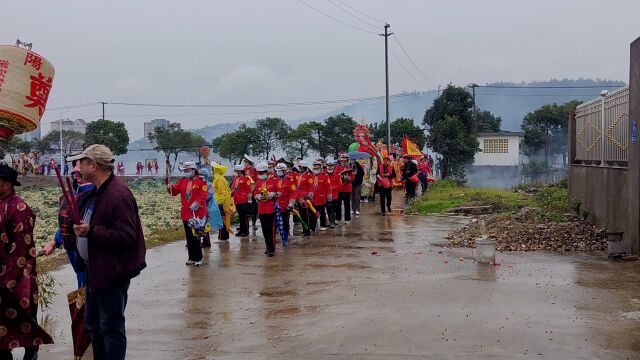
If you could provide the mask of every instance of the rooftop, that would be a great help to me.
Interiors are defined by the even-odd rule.
[[[521,132],[515,132],[500,130],[502,131],[494,132],[487,132],[479,133],[478,136],[481,137],[499,137],[512,136],[523,137],[525,133]]]

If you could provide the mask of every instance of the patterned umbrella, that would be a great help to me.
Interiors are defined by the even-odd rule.
[[[284,224],[279,204],[276,202],[275,206],[276,218],[276,224],[277,228],[282,240],[283,246],[286,247],[288,246],[288,231],[284,228]]]
[[[85,288],[80,288],[80,289],[73,291],[67,295],[71,319],[71,325],[74,353],[74,360],[80,360],[91,343],[90,332],[84,327],[85,299],[86,297]]]

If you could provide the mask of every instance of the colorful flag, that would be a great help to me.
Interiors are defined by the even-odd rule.
[[[404,155],[406,155],[414,157],[421,157],[422,153],[419,148],[409,137],[405,135],[403,140],[402,147],[402,148]]]

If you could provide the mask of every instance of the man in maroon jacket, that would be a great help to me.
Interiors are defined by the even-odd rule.
[[[113,360],[126,359],[125,310],[130,279],[136,276],[146,267],[144,238],[136,201],[126,184],[113,174],[113,156],[110,150],[102,145],[91,145],[79,155],[69,158],[69,161],[79,160],[81,177],[95,185],[96,189],[87,195],[79,205],[82,219],[82,223],[73,227],[77,237],[75,244],[77,250],[87,267],[87,284],[85,318],[85,326],[91,333],[94,360],[108,359]]]

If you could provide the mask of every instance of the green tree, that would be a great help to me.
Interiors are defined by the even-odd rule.
[[[268,160],[268,159],[272,152],[280,148],[282,148],[286,141],[288,133],[291,131],[291,127],[283,120],[279,118],[267,117],[267,118],[256,120],[256,130],[254,140],[254,145],[252,148],[254,155],[261,156]]]
[[[405,135],[414,141],[421,150],[423,148],[426,142],[426,136],[423,128],[415,125],[414,120],[410,118],[399,118],[390,123],[391,140],[392,144],[401,144]],[[375,123],[368,126],[371,132],[373,142],[382,141],[385,143],[387,142],[387,130],[384,122],[379,123],[381,124]]]
[[[32,139],[31,142],[31,147],[32,151],[38,152],[41,156],[51,151],[51,143],[48,141],[44,139]]]
[[[533,157],[541,151],[543,151],[545,164],[548,172],[549,158],[559,155],[563,155],[564,165],[566,166],[568,127],[568,117],[570,112],[574,111],[581,102],[574,100],[561,105],[555,104],[545,105],[526,115],[523,120],[521,128],[524,132],[524,139],[523,143],[525,152],[529,157]]]
[[[85,135],[85,147],[94,144],[101,144],[106,146],[111,150],[114,155],[119,155],[126,154],[129,141],[129,135],[124,123],[104,119],[91,122],[87,125]]]
[[[72,130],[62,130],[62,153],[65,158],[71,155],[81,152],[85,147],[86,140],[85,135],[80,132]],[[60,153],[60,136],[58,131],[54,131],[47,134],[47,135],[41,140],[50,144],[50,148],[56,153]]]
[[[178,155],[182,152],[189,148],[193,140],[193,134],[182,129],[180,123],[172,123],[166,127],[156,127],[154,131],[148,134],[148,140],[155,145],[155,149],[159,152],[164,152],[166,162],[170,162],[171,155],[174,155],[174,161],[172,167],[172,172],[175,167]]]
[[[479,149],[479,143],[476,136],[468,133],[462,121],[454,116],[447,116],[441,121],[436,122],[431,127],[427,139],[427,144],[436,152],[442,154],[441,168],[442,179],[450,178],[454,178],[460,181],[464,181],[465,175],[465,166],[473,160],[475,154]]]
[[[353,129],[357,124],[351,116],[341,113],[341,114],[330,117],[326,119],[322,132],[321,154],[327,155],[332,154],[337,158],[340,152],[347,151],[350,144],[354,142]]]
[[[497,117],[489,111],[482,111],[478,110],[476,122],[476,131],[480,133],[483,132],[496,132],[500,131],[501,127],[501,121],[502,121],[501,117]]]
[[[218,153],[220,157],[228,160],[233,163],[241,162],[244,154],[253,155],[254,140],[256,136],[256,129],[242,124],[238,130],[224,134],[212,140],[214,150],[213,151]]]
[[[288,157],[293,158],[301,157],[302,158],[306,157],[309,151],[319,149],[319,138],[321,139],[322,124],[315,122],[302,123],[296,128],[289,132],[286,141],[286,150]]]
[[[433,104],[425,113],[423,124],[429,127],[432,127],[446,118],[451,117],[456,118],[460,126],[469,134],[476,133],[476,128],[473,122],[473,99],[471,94],[464,88],[454,86],[450,84],[444,90],[441,95],[434,100]]]
[[[7,142],[2,144],[3,152],[5,155],[9,155],[12,161],[16,161],[17,158],[21,150],[20,150],[23,145],[23,142],[19,137],[15,136],[12,138]]]

